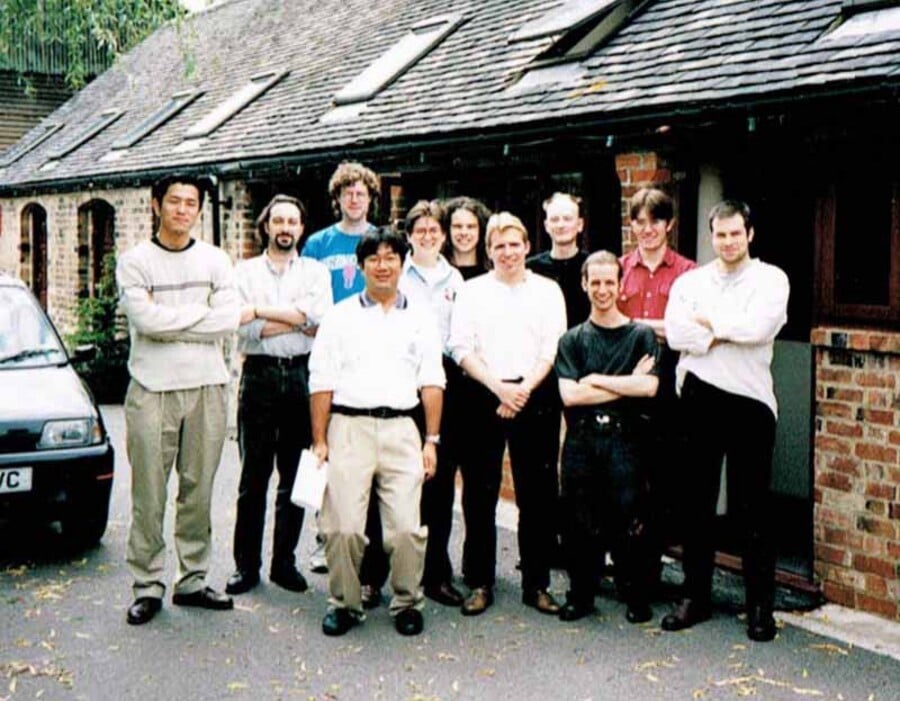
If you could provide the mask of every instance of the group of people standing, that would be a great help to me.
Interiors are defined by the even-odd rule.
[[[579,244],[585,226],[578,197],[556,192],[543,205],[551,250],[531,257],[529,233],[520,218],[466,197],[412,205],[402,233],[369,223],[370,207],[381,191],[377,175],[359,163],[341,163],[328,183],[338,222],[303,241],[306,212],[302,201],[276,194],[257,219],[263,253],[231,268],[226,254],[189,236],[203,203],[203,187],[190,176],[170,175],[154,185],[151,204],[160,221],[156,236],[121,256],[116,275],[131,331],[130,385],[125,407],[133,509],[127,554],[136,593],[127,622],[145,624],[160,611],[165,588],[162,525],[168,476],[174,463],[179,478],[175,534],[178,570],[172,603],[221,610],[259,583],[267,488],[273,469],[279,470],[269,580],[298,593],[309,587],[294,559],[305,511],[289,500],[301,452],[307,446],[328,469],[326,493],[317,522],[327,564],[330,605],[321,625],[325,635],[344,635],[381,602],[381,589],[389,577],[393,594],[389,606],[398,633],[421,633],[425,596],[472,616],[485,612],[494,602],[497,538],[496,521],[504,454],[508,450],[519,516],[518,537],[523,604],[569,622],[591,614],[607,550],[612,553],[617,587],[631,623],[647,621],[662,550],[673,475],[684,482],[686,599],[661,622],[665,630],[682,630],[709,617],[713,558],[712,524],[723,456],[740,488],[736,509],[747,536],[745,558],[750,638],[773,638],[774,553],[766,517],[776,410],[770,368],[773,339],[786,320],[787,280],[781,271],[748,256],[754,228],[746,204],[725,200],[709,214],[715,260],[700,268],[668,247],[675,220],[672,199],[659,189],[643,189],[632,197],[630,214],[636,249],[621,259],[605,250],[588,254]],[[210,494],[224,439],[227,372],[220,341],[236,330],[243,362],[237,407],[241,472],[234,537],[235,570],[222,594],[206,584],[210,550]],[[449,547],[457,471],[461,470],[464,537],[462,567],[465,594],[455,586]],[[563,559],[571,585],[562,606],[549,591],[551,566]],[[567,430],[559,462],[562,413]]]

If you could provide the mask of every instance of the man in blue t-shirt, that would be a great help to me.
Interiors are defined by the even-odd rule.
[[[364,281],[357,264],[356,247],[362,235],[376,228],[367,219],[372,201],[380,195],[380,180],[372,170],[357,162],[342,162],[330,178],[328,187],[336,215],[340,214],[340,221],[311,235],[303,246],[302,255],[321,261],[330,270],[332,285],[333,302],[337,303],[363,289]]]
[[[376,173],[357,162],[343,162],[336,168],[329,181],[328,187],[335,215],[340,215],[339,221],[310,235],[303,246],[302,255],[322,262],[328,269],[331,275],[332,297],[335,304],[363,290],[365,285],[356,257],[356,248],[363,234],[375,231],[376,227],[367,220],[372,202],[380,193],[380,180]],[[374,601],[375,592],[388,575],[370,561],[363,566],[364,585],[371,585],[364,593],[364,603],[368,605]],[[324,575],[327,571],[327,564],[324,553],[324,540],[317,534],[317,545],[310,557],[310,571]],[[373,535],[371,527],[366,529],[371,540],[374,536],[380,544],[380,521]],[[370,510],[370,522],[378,517],[378,510],[374,506]],[[386,570],[386,558],[370,558],[366,561],[378,560]],[[377,570],[370,575],[372,569]]]

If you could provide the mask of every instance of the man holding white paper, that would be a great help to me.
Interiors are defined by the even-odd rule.
[[[236,570],[227,583],[226,592],[239,595],[253,589],[260,581],[261,555],[268,486],[274,465],[279,473],[271,564],[268,579],[286,590],[301,592],[307,590],[307,582],[295,565],[295,555],[305,511],[290,501],[302,449],[310,443],[310,421],[308,413],[308,357],[318,322],[332,303],[330,272],[321,262],[298,256],[297,248],[304,229],[305,209],[299,199],[277,194],[265,207],[257,220],[258,234],[265,252],[238,265],[236,275],[243,304],[238,348],[245,356],[240,384],[238,416],[239,446],[242,464],[233,547]]]
[[[320,515],[320,532],[325,536],[331,606],[321,624],[325,635],[341,636],[364,619],[359,575],[366,543],[366,515],[372,487],[376,490],[382,523],[384,547],[389,557],[393,595],[390,606],[396,630],[403,635],[416,635],[422,632],[424,600],[420,585],[428,531],[420,526],[419,506],[423,482],[435,474],[444,383],[441,340],[429,308],[407,299],[397,288],[407,250],[406,240],[386,227],[362,237],[355,253],[365,279],[365,290],[337,304],[323,320],[309,361],[313,449],[321,463],[328,459],[327,487]],[[427,434],[423,443],[414,419],[421,396]]]

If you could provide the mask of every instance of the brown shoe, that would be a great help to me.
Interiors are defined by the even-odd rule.
[[[491,587],[477,587],[472,590],[469,596],[464,602],[461,608],[462,615],[471,616],[482,614],[489,607],[493,604],[494,599]]]
[[[560,612],[560,606],[546,589],[538,589],[524,591],[522,597],[522,603],[537,610],[542,613],[552,615],[558,615]]]

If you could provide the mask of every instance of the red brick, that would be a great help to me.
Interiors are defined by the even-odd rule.
[[[822,346],[826,344],[827,333],[825,329],[819,328],[813,328],[810,334],[810,343],[815,346]]]
[[[890,409],[893,399],[893,395],[890,390],[876,389],[870,389],[865,392],[864,403],[869,408],[886,409]]]
[[[850,455],[852,452],[851,444],[847,441],[828,436],[818,435],[815,439],[815,444],[816,450],[844,455]]]
[[[816,484],[819,486],[848,492],[852,490],[853,482],[847,475],[841,473],[831,472],[821,472],[816,479]]]
[[[857,385],[865,387],[880,387],[893,388],[896,383],[895,377],[891,373],[873,372],[859,372],[855,375],[854,380]]]
[[[889,518],[896,520],[900,520],[900,503],[891,503],[889,506]]]
[[[823,507],[819,507],[817,514],[817,519],[826,524],[835,526],[847,530],[851,528],[852,522],[849,514],[831,508]]]
[[[629,154],[620,154],[615,157],[615,164],[617,169],[634,168],[638,168],[642,165],[643,161],[642,155],[637,153],[631,153]]]
[[[840,565],[847,565],[850,561],[849,553],[843,549],[822,544],[815,545],[815,556],[817,560],[834,563]]]
[[[635,183],[658,184],[667,183],[671,181],[671,173],[667,169],[647,168],[631,169],[631,182]]]
[[[879,598],[886,598],[888,593],[887,581],[883,577],[876,575],[866,574],[865,577],[865,584],[864,586],[866,594]]]
[[[898,611],[898,605],[895,601],[873,597],[861,593],[857,595],[857,607],[862,610],[877,614],[892,619],[897,617]]]
[[[870,483],[866,485],[865,494],[867,496],[873,497],[890,501],[894,500],[896,496],[897,490],[894,485],[879,483]]]
[[[900,431],[891,431],[889,435],[889,442],[894,445],[900,445]]]
[[[852,407],[846,404],[835,402],[824,401],[816,403],[816,416],[835,417],[847,419],[854,419],[854,411]]]
[[[883,410],[867,409],[863,411],[864,419],[871,422],[888,426],[893,426],[894,422],[894,411]]]
[[[857,549],[866,555],[876,557],[884,557],[887,553],[886,545],[888,541],[881,537],[870,535],[862,536],[862,546]]]
[[[891,464],[897,461],[897,450],[893,448],[872,443],[861,442],[856,444],[854,451],[855,455],[863,459],[877,461]]]
[[[890,539],[896,538],[896,529],[894,524],[889,520],[879,518],[872,516],[859,516],[857,519],[857,529],[873,535],[875,535]]]
[[[895,561],[900,559],[900,542],[893,542],[889,541],[886,545],[886,549],[888,556],[892,557]]]
[[[856,403],[861,403],[864,398],[864,394],[862,390],[856,389],[850,389],[834,387],[829,387],[826,392],[827,398],[837,401]]]
[[[823,367],[819,365],[816,375],[818,381],[825,383],[850,384],[852,381],[852,372],[848,370]]]
[[[862,437],[863,433],[862,425],[855,423],[849,423],[834,421],[826,421],[826,433],[836,436],[851,437]]]
[[[823,586],[823,593],[826,599],[838,604],[849,607],[854,607],[856,598],[855,593],[851,588],[839,585],[826,581]]]
[[[896,565],[894,561],[883,558],[877,558],[858,554],[853,556],[852,563],[853,568],[860,572],[876,574],[892,580],[897,578]]]
[[[827,468],[833,471],[842,473],[858,477],[860,474],[860,464],[857,458],[838,456],[832,458],[827,461]]]

